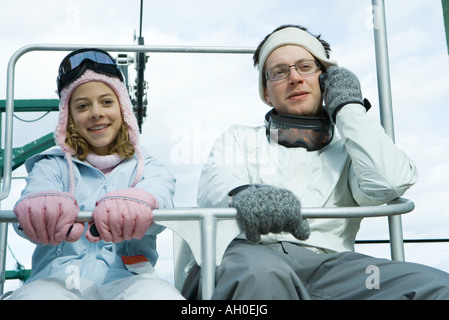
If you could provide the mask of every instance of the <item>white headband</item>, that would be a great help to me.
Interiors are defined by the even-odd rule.
[[[326,69],[331,66],[338,66],[338,63],[334,60],[328,59],[325,49],[321,43],[316,37],[305,31],[295,27],[289,27],[280,30],[272,34],[267,40],[262,47],[259,54],[259,93],[263,102],[267,104],[263,85],[263,78],[265,77],[264,68],[265,63],[269,55],[276,49],[282,46],[289,45],[296,45],[302,47],[311,53],[315,58],[319,60]]]

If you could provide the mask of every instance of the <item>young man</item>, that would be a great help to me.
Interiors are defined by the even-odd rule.
[[[353,252],[355,239],[361,219],[303,219],[300,215],[300,207],[334,207],[380,205],[399,197],[418,180],[416,166],[390,139],[376,120],[366,115],[369,103],[362,98],[359,81],[353,73],[337,66],[337,62],[329,59],[329,44],[298,26],[281,26],[263,40],[254,54],[255,65],[259,67],[260,98],[273,109],[265,117],[265,125],[257,128],[234,125],[217,140],[203,169],[199,184],[198,201],[200,207],[236,206],[244,232],[230,244],[216,273],[216,287],[212,299],[424,299],[449,298],[449,275],[441,271],[417,264],[378,259]],[[374,288],[366,285],[369,275],[366,271],[371,264],[379,269],[379,282]],[[192,283],[187,279],[186,288]]]

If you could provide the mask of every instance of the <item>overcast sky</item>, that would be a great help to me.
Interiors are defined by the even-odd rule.
[[[386,6],[396,142],[418,165],[421,180],[404,195],[415,202],[416,209],[402,218],[405,238],[449,238],[449,211],[446,206],[449,195],[449,130],[446,122],[449,117],[449,65],[440,0],[386,0]],[[232,124],[261,125],[268,108],[258,99],[257,70],[252,67],[251,55],[159,54],[150,55],[145,74],[148,85],[148,115],[143,126],[141,143],[147,150],[166,164],[177,178],[175,205],[181,207],[196,206],[196,190],[201,167],[215,138]],[[361,81],[363,93],[374,105],[369,115],[379,118],[377,84],[371,13],[373,9],[369,0],[280,0],[276,1],[262,0],[188,0],[154,1],[144,0],[143,35],[147,45],[244,46],[255,47],[270,31],[283,24],[300,24],[329,42],[332,48],[331,57],[357,74]],[[93,1],[44,0],[1,1],[0,11],[0,99],[6,99],[6,68],[11,55],[22,46],[36,43],[85,44],[96,46],[109,44],[134,45],[133,34],[139,31],[140,1],[97,0]],[[66,53],[32,52],[20,59],[16,67],[15,99],[55,99],[56,74],[58,65]],[[406,245],[406,260],[427,264],[449,272],[449,250],[446,244]],[[54,130],[58,115],[54,113],[35,123],[24,123],[14,119],[14,147],[19,147]],[[171,234],[165,231],[160,238],[159,250],[161,255],[157,268],[161,276],[171,281]],[[358,239],[386,239],[388,232],[386,218],[364,220]],[[9,243],[17,259],[29,269],[31,265],[32,245],[19,238],[10,228]],[[376,256],[389,257],[388,246],[357,246],[357,250]],[[1,209],[11,209],[23,186],[23,182],[14,182],[10,199],[3,201]],[[20,113],[20,117],[29,120],[37,118],[42,114]],[[7,269],[14,269],[14,261],[8,252]],[[18,285],[14,280],[5,285],[6,290]]]

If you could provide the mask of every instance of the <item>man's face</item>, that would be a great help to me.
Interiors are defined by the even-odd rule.
[[[266,101],[274,107],[278,113],[301,116],[322,116],[322,96],[318,78],[322,71],[319,71],[310,75],[302,76],[292,66],[288,77],[278,81],[273,81],[267,78],[267,85],[265,89],[265,95]],[[287,45],[278,48],[272,52],[266,61],[265,70],[281,64],[292,65],[296,64],[299,60],[309,60],[314,58],[308,51],[301,47],[294,45]]]

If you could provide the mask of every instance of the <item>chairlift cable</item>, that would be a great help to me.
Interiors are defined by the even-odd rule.
[[[11,254],[13,258],[16,262],[17,269],[23,269],[24,267],[18,260],[14,254],[9,244],[9,242],[7,245],[8,249]]]
[[[19,117],[15,114],[13,114],[14,118],[18,119],[20,121],[29,123],[36,122],[42,119],[50,113],[50,111],[47,111],[45,114],[33,120],[27,120]]]

